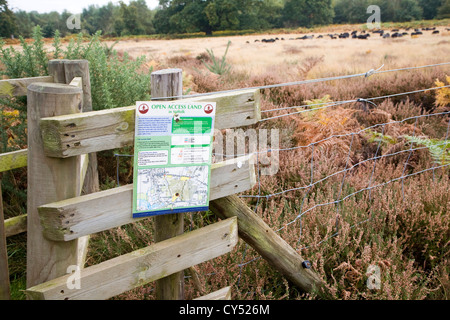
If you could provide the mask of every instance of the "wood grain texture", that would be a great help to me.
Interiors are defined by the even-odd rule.
[[[27,214],[23,214],[18,216],[7,219],[4,221],[4,225],[6,237],[8,237],[22,233],[27,231]]]
[[[81,85],[83,92],[83,113],[92,111],[93,109],[91,91],[91,86],[89,66],[88,60],[68,60],[64,62],[65,83],[72,85]],[[97,154],[94,152],[88,155],[89,159],[89,165],[88,165],[83,186],[83,193],[86,194],[100,191],[98,171],[98,167]]]
[[[107,299],[134,288],[156,280],[227,253],[231,251],[238,241],[237,218],[232,218],[208,226],[152,245],[146,248],[135,251],[84,269],[80,271],[80,289],[68,289],[67,284],[70,279],[71,275],[66,275],[45,283],[29,288],[25,292],[29,299],[50,300],[78,300]]]

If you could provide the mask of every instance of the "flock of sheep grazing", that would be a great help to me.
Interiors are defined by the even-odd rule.
[[[385,39],[388,38],[399,38],[410,35],[412,37],[416,37],[424,34],[424,30],[432,33],[430,34],[440,34],[440,30],[435,27],[430,27],[426,28],[416,29],[407,28],[402,31],[400,29],[384,30],[361,31],[358,35],[358,31],[339,33],[341,34],[322,34],[317,36],[313,35],[305,35],[301,37],[293,38],[289,38],[289,40],[299,40],[316,39],[320,39],[328,37],[331,39],[347,39],[347,38],[368,40],[369,37],[377,35]],[[259,40],[255,40],[254,42],[273,43],[279,40],[286,40],[283,38],[272,38]],[[445,31],[450,31],[450,28],[446,28]]]

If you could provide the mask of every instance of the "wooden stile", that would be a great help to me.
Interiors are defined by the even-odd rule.
[[[67,283],[71,281],[71,275],[66,275],[50,281],[28,288],[25,292],[29,299],[62,300],[76,300],[107,299],[134,288],[178,272],[227,253],[231,251],[238,241],[237,218],[231,218],[178,236],[152,245],[146,248],[135,251],[84,269],[80,271],[80,289],[68,289]]]
[[[28,119],[29,149],[0,155],[0,172],[28,165],[28,214],[9,219],[0,226],[0,238],[28,230],[27,257],[27,296],[31,299],[106,299],[149,282],[157,281],[157,299],[184,299],[184,270],[231,251],[236,244],[238,235],[260,253],[263,258],[301,289],[309,291],[323,283],[311,269],[303,269],[301,256],[283,240],[234,194],[248,190],[256,184],[254,156],[246,156],[212,165],[210,209],[225,221],[183,235],[183,214],[178,214],[155,217],[155,244],[81,270],[81,289],[69,289],[68,283],[74,275],[67,274],[67,266],[77,265],[82,268],[86,252],[88,235],[144,219],[132,219],[132,185],[99,192],[95,184],[96,166],[95,152],[133,145],[135,132],[135,106],[97,111],[92,111],[88,65],[86,60],[53,60],[48,64],[51,76],[26,79],[0,80],[0,96],[23,95],[28,84]],[[215,129],[227,129],[257,124],[261,118],[259,89],[246,90],[179,99],[180,102],[217,102]],[[162,101],[167,97],[182,97],[182,69],[167,69],[152,73],[152,97]],[[231,299],[230,286],[203,296],[197,300]],[[0,242],[0,256],[7,255]],[[81,196],[84,176],[87,188],[83,188],[85,195]],[[0,299],[4,286],[0,277]],[[35,83],[40,78],[42,83]]]
[[[43,144],[39,124],[40,118],[67,113],[81,112],[82,91],[78,88],[60,84],[48,83],[34,83],[28,87],[28,114],[27,118],[28,130],[28,183],[27,206],[28,215],[27,220],[27,288],[65,274],[68,266],[77,264],[78,248],[78,241],[59,243],[47,240],[42,233],[37,207],[43,204],[77,196],[79,195],[80,184],[79,173],[79,159],[75,157],[67,159],[54,159],[46,157],[43,152]]]
[[[64,62],[64,67],[65,83],[69,83],[72,85],[77,85],[77,83],[71,83],[76,79],[81,78],[81,87],[83,91],[83,113],[90,112],[93,110],[89,67],[89,62],[86,60],[69,60]],[[97,154],[94,152],[88,154],[89,162],[86,170],[85,179],[83,185],[83,193],[87,194],[99,191],[100,189],[98,171]]]
[[[23,214],[18,216],[7,219],[4,222],[5,233],[6,237],[8,237],[28,231],[27,230],[27,214]]]

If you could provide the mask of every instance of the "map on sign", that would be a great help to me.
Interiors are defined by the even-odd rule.
[[[204,206],[208,201],[208,191],[209,171],[207,166],[192,166],[190,167],[181,167],[161,168],[143,169],[138,171],[137,188],[138,189],[136,210],[140,211],[172,209],[187,207],[195,207]]]
[[[211,166],[214,123],[216,107],[215,103],[203,103],[151,102],[137,102],[136,111],[134,166],[133,211],[133,217],[137,218],[147,216],[208,210],[209,205],[209,189]]]

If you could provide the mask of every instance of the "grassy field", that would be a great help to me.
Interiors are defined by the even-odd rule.
[[[450,294],[449,263],[450,226],[449,169],[439,169],[396,182],[350,197],[337,208],[333,205],[313,208],[317,204],[333,202],[341,192],[344,196],[365,188],[371,179],[373,185],[381,184],[405,173],[414,173],[436,165],[427,147],[409,154],[410,142],[405,136],[444,140],[448,129],[448,115],[388,125],[368,133],[331,139],[307,148],[280,152],[278,173],[273,176],[262,176],[257,187],[246,194],[251,195],[267,195],[310,184],[311,160],[314,156],[314,180],[334,175],[309,190],[302,189],[274,197],[248,200],[248,204],[275,230],[307,259],[327,285],[322,290],[306,295],[300,292],[273,269],[249,247],[241,240],[232,253],[197,266],[201,282],[194,284],[191,277],[186,277],[186,299],[192,298],[231,285],[234,299],[448,299]],[[268,34],[166,40],[122,39],[104,42],[122,55],[127,52],[133,58],[145,55],[147,60],[141,71],[178,67],[184,69],[184,92],[199,93],[366,72],[384,65],[383,70],[447,62],[450,52],[450,33],[446,30],[449,24],[438,24],[439,35],[426,30],[422,36],[384,39],[374,33],[368,40],[352,39],[330,39],[327,34],[356,30],[357,26],[344,26],[302,31],[315,37],[310,40],[289,40],[305,35],[284,30]],[[378,106],[368,112],[355,104],[314,111],[305,115],[292,115],[254,125],[253,129],[278,129],[280,133],[280,148],[306,146],[333,135],[352,133],[373,125],[436,112],[450,111],[448,96],[437,96],[435,90],[376,102]],[[309,101],[333,101],[380,96],[435,87],[438,79],[445,84],[450,66],[377,75],[370,77],[272,89],[263,91],[262,110],[303,105]],[[153,222],[149,220],[92,235],[86,264],[91,265],[151,244],[153,240]],[[8,238],[11,274],[14,286],[14,298],[23,299],[25,234]],[[100,176],[104,188],[115,187],[115,158],[105,153],[99,155]],[[224,55],[228,41],[232,41],[225,61],[231,66],[231,71],[219,76],[208,71],[202,61],[210,62],[206,49],[212,50],[218,58]],[[217,219],[209,212],[185,214],[186,231],[208,225]],[[154,299],[154,282],[121,295],[115,299]],[[366,286],[368,268],[374,265],[381,269],[381,290],[371,290]],[[120,173],[121,185],[131,182],[132,165],[123,158]],[[332,175],[350,165],[358,165],[347,173],[343,184],[343,174]],[[374,161],[366,161],[376,154],[387,155],[393,153],[399,154]],[[286,110],[263,113],[265,117],[288,114]],[[300,211],[311,209],[299,222],[295,220]],[[260,42],[268,38],[279,38],[273,43]],[[392,25],[389,29],[408,26]],[[131,154],[130,149],[118,151]],[[334,227],[339,219],[339,231]]]

